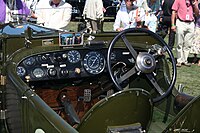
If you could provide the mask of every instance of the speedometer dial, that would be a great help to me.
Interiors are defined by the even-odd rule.
[[[80,59],[81,58],[80,53],[76,50],[72,50],[68,52],[68,61],[71,63],[77,63]]]
[[[92,52],[87,53],[84,58],[83,63],[84,67],[86,71],[92,74],[98,74],[102,72],[104,70],[105,66],[105,60],[104,56],[100,53],[96,51],[92,51]]]

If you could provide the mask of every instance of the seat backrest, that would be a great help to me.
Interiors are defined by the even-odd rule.
[[[153,112],[153,106],[151,98],[149,93],[141,89],[137,88],[135,89],[130,89],[121,91],[114,94],[101,100],[95,105],[86,113],[77,129],[80,133],[106,133],[108,129],[108,127],[116,126],[123,127],[123,125],[133,125],[136,123],[140,123],[142,127],[143,130],[148,130],[152,118]]]

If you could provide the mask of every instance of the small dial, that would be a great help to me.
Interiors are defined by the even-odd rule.
[[[27,58],[25,61],[24,59],[24,64],[28,66],[31,66],[36,63],[34,62],[36,61],[34,57],[31,57]]]
[[[19,66],[18,68],[17,66],[17,75],[20,76],[24,76],[26,73],[26,71],[24,67]]]
[[[49,56],[51,55],[47,54],[43,54],[45,55],[40,55],[41,62],[42,61],[48,61],[49,60]]]
[[[68,52],[68,61],[71,63],[75,63],[79,62],[81,57],[80,53],[76,50],[72,50]]]
[[[84,67],[86,71],[92,74],[98,74],[102,72],[104,70],[105,66],[105,59],[104,57],[101,53],[94,51],[87,53],[84,58],[83,63]]]
[[[37,78],[42,78],[43,77],[45,73],[43,69],[39,68],[35,68],[32,73],[33,73],[33,75]]]
[[[48,75],[51,77],[55,77],[57,74],[57,70],[55,68],[52,68],[48,69]]]

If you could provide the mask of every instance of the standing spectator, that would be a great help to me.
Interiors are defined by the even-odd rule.
[[[146,12],[145,25],[147,25],[148,29],[155,33],[157,28],[157,22],[159,21],[157,21],[160,14],[161,8],[160,0],[148,0],[148,6],[150,9],[150,11],[148,12]]]
[[[125,29],[130,28],[141,27],[143,22],[145,18],[145,12],[143,8],[139,7],[133,5],[133,1],[135,0],[125,0],[125,2],[123,5],[123,1],[120,8],[118,12],[117,13],[114,25],[113,26],[115,31],[121,31]]]
[[[151,12],[155,13],[156,16],[158,16],[161,10],[161,4],[160,0],[148,0],[148,6],[151,10]]]
[[[105,9],[104,9],[102,0],[86,0],[83,12],[83,16],[85,19],[87,24],[87,28],[91,30],[92,33],[97,33],[97,32],[102,30],[102,25],[104,18],[104,13]]]
[[[146,13],[147,12],[151,10],[150,8],[149,8],[147,0],[134,0],[133,4],[138,7],[140,7],[144,9]]]
[[[160,22],[165,33],[163,36],[164,39],[169,32],[168,45],[169,47],[172,51],[173,46],[174,48],[175,36],[175,31],[171,29],[171,20],[172,10],[172,6],[174,2],[174,0],[164,0],[163,4],[162,5],[162,16],[161,14]]]
[[[0,13],[0,23],[7,23],[11,21],[18,21],[20,19],[26,19],[27,16],[31,15],[31,11],[30,10],[26,5],[25,3],[20,0],[12,0],[14,1],[8,0],[0,0],[0,8],[1,6]]]
[[[150,12],[151,13],[146,13],[145,20],[145,24],[144,24],[147,28],[148,29],[153,32],[156,33],[157,25],[157,21],[158,19],[154,13]]]
[[[197,0],[191,0],[193,1],[187,0],[175,0],[173,5],[172,8],[173,11],[172,12],[171,21],[172,25],[171,29],[174,31],[176,31],[177,37],[177,62],[176,66],[179,67],[181,67],[181,65],[190,66],[192,65],[187,61],[187,60],[190,50],[192,40],[194,33],[194,17],[193,15],[197,16],[199,15],[198,2]]]
[[[197,56],[199,53],[200,55],[200,13],[199,16],[196,17],[195,26],[195,32],[193,40],[194,38],[193,43],[193,45],[191,49],[191,53],[194,54],[194,58],[192,63],[195,64],[197,61],[198,63],[198,66],[200,66],[200,59],[198,62]],[[198,7],[200,10],[200,4],[199,2]]]
[[[71,19],[72,10],[72,6],[68,3],[63,2],[65,1],[59,0],[40,0],[37,6],[36,7],[35,13],[37,18],[37,23],[49,28],[60,29],[61,29],[67,26]]]

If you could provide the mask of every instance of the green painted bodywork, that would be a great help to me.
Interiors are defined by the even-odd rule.
[[[61,47],[58,45],[59,41],[59,32],[54,31],[53,34],[41,35],[43,34],[35,34],[29,29],[22,35],[9,35],[1,34],[0,38],[2,48],[0,52],[2,53],[1,68],[1,75],[6,76],[6,80],[11,81],[12,86],[16,88],[18,96],[20,99],[19,107],[21,112],[22,128],[22,133],[32,133],[36,131],[36,129],[41,129],[47,133],[78,133],[76,132],[85,133],[103,133],[108,131],[108,127],[117,127],[141,123],[143,130],[150,131],[154,131],[150,128],[160,125],[152,126],[154,122],[153,115],[156,107],[163,116],[168,107],[170,116],[173,120],[170,124],[163,126],[164,132],[179,132],[183,129],[188,129],[188,131],[200,132],[200,129],[198,125],[200,119],[198,113],[200,106],[198,106],[200,102],[198,98],[192,100],[181,112],[176,115],[174,111],[174,104],[175,96],[180,93],[174,88],[170,96],[166,99],[154,104],[152,103],[152,99],[157,96],[153,87],[149,85],[145,77],[141,77],[139,78],[134,76],[129,86],[131,88],[116,93],[99,101],[86,113],[81,122],[76,129],[71,126],[45,103],[21,78],[17,75],[16,70],[17,66],[24,58],[41,53],[60,51],[68,49],[92,49],[97,46],[94,44],[88,45],[88,38],[90,34],[84,34],[84,40],[85,44],[83,46],[69,47]],[[145,33],[135,33],[133,34],[126,34],[127,38],[132,40],[131,43],[136,49],[145,51],[155,44],[161,44],[161,42]],[[161,58],[158,65],[156,78],[158,83],[164,88],[169,85],[169,81],[171,77],[170,69],[168,65],[170,62],[165,58]],[[92,35],[96,38],[92,41],[103,41],[104,43],[98,46],[101,48],[108,48],[110,41],[119,33],[113,32],[106,32]],[[116,48],[124,48],[123,40],[119,40],[115,47]],[[44,45],[44,41],[50,39],[53,43],[48,45]],[[1,88],[5,94],[6,90],[5,86],[1,86]],[[27,38],[32,43],[24,43]],[[170,106],[166,106],[168,100],[171,101]],[[5,104],[0,109],[6,110]],[[164,129],[167,126],[165,130]]]

